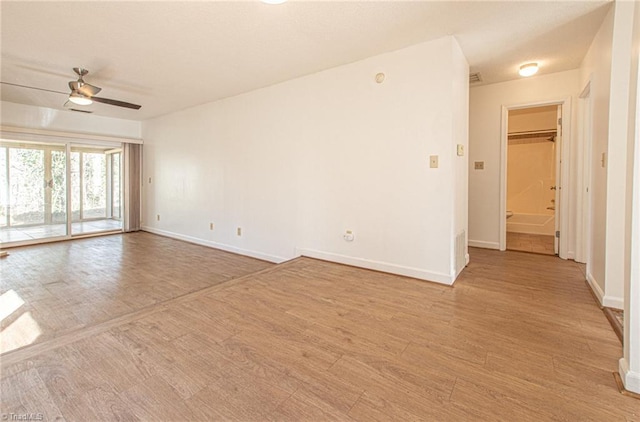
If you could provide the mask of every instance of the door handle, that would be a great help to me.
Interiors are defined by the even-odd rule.
[[[556,186],[552,186],[551,185],[550,190],[555,190],[558,188]]]

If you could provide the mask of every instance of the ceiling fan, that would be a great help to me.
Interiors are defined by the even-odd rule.
[[[72,69],[78,76],[77,81],[70,81],[68,84],[71,91],[70,93],[23,85],[5,82],[0,82],[3,84],[44,91],[68,95],[68,101],[65,106],[70,102],[77,105],[89,105],[94,102],[138,110],[142,106],[122,101],[95,96],[101,91],[101,88],[87,83],[82,78],[90,72],[86,69],[76,67]]]

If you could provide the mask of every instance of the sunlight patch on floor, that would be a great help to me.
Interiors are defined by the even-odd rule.
[[[0,322],[12,314],[20,308],[25,303],[23,299],[12,289],[0,295]]]
[[[0,353],[4,353],[22,347],[32,344],[42,333],[42,331],[39,325],[32,316],[30,312],[24,312],[0,332]],[[14,290],[10,290],[0,295],[0,321],[3,321],[21,308],[25,302]]]

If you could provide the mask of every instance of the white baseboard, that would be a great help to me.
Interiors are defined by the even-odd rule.
[[[441,273],[430,272],[425,270],[388,263],[361,258],[348,256],[309,249],[297,249],[296,254],[308,257],[369,269],[395,274],[416,278],[448,285],[452,285],[454,281],[450,275]]]
[[[610,296],[605,295],[605,294],[591,274],[587,274],[587,281],[599,302],[600,306],[618,309],[624,309],[624,299],[622,298]]]
[[[468,246],[482,248],[499,250],[500,248],[499,242],[490,242],[473,240],[469,240],[468,242]]]
[[[604,293],[596,281],[590,273],[587,273],[586,278],[589,285],[591,289],[595,295],[601,307],[602,306],[607,306],[603,304]]]
[[[635,393],[640,394],[640,373],[630,371],[628,363],[624,357],[619,360],[619,373],[624,385],[626,390]]]
[[[624,309],[624,299],[622,298],[609,296],[605,295],[603,298],[602,302],[603,306],[611,308],[620,309]]]
[[[470,261],[470,256],[468,252],[465,256],[465,262],[466,264],[464,265],[468,265]]]
[[[263,260],[275,263],[281,263],[290,259],[291,258],[286,258],[255,251],[244,249],[229,245],[219,243],[186,235],[159,229],[147,226],[142,226],[141,229],[148,232],[192,243],[203,246],[209,247]]]

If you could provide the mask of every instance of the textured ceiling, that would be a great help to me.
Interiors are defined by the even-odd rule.
[[[473,71],[480,71],[485,84],[517,78],[516,70],[521,63],[535,61],[542,63],[539,75],[577,68],[611,4],[605,1],[537,1],[531,2],[499,1],[406,2],[386,1],[311,2],[291,0],[283,5],[267,5],[257,1],[200,2],[1,2],[1,81],[67,92],[67,82],[75,79],[71,67],[82,66],[91,70],[85,81],[104,88],[99,96],[141,104],[143,109],[136,111],[100,104],[85,107],[99,115],[141,120],[230,96],[446,35],[456,36]],[[1,100],[61,109],[65,95],[1,85]]]

